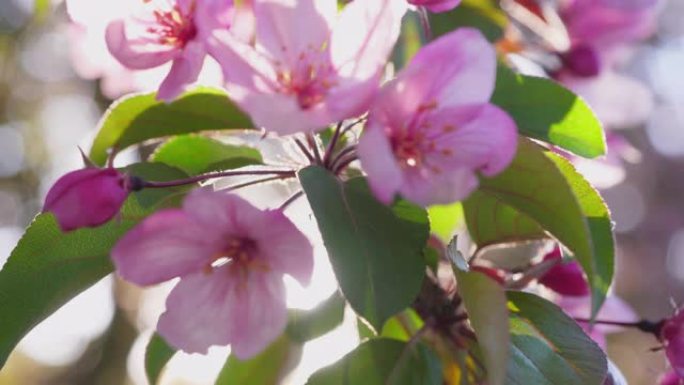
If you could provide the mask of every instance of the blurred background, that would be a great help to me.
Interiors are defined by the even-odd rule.
[[[108,56],[102,39],[106,18],[113,18],[127,0],[115,1],[80,0],[99,8],[99,12],[67,12],[65,3],[48,0],[0,0],[0,264],[4,263],[26,227],[41,207],[46,191],[59,176],[82,165],[78,145],[87,150],[95,132],[97,121],[113,98],[128,92],[155,89],[164,70],[129,73]],[[582,171],[603,181],[602,192],[612,210],[618,239],[618,271],[614,292],[628,302],[640,316],[654,320],[670,315],[674,304],[684,304],[684,78],[684,0],[668,0],[661,5],[655,35],[635,46],[621,63],[618,74],[644,86],[647,92],[625,90],[618,83],[606,81],[599,84],[609,101],[619,97],[634,105],[626,109],[641,116],[621,123],[619,133],[627,141],[617,162],[590,162],[578,165]],[[108,277],[75,299],[35,329],[22,342],[0,374],[0,384],[145,384],[142,358],[149,331],[163,307],[163,293],[168,287],[143,292]],[[651,385],[666,366],[662,354],[650,352],[659,342],[636,331],[610,335],[608,352],[633,385]],[[173,359],[163,379],[166,384],[210,384],[223,364],[228,351],[216,348],[208,357],[179,355]],[[325,356],[317,365],[333,362],[353,346],[353,342],[332,334],[306,348],[305,356]],[[319,279],[326,280],[320,299],[335,289],[329,270]],[[303,383],[307,369],[290,380],[293,385]],[[216,73],[209,68],[204,82],[216,82]],[[120,157],[122,163],[136,158],[133,151]],[[616,119],[628,119],[619,113]]]

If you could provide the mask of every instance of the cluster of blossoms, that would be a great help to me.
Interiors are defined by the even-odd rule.
[[[145,1],[130,17],[110,22],[105,33],[110,53],[129,69],[148,69],[172,62],[157,97],[170,102],[196,80],[208,55],[223,68],[224,84],[232,100],[250,115],[256,125],[279,135],[315,132],[339,121],[337,136],[345,119],[362,117],[366,125],[358,143],[345,149],[348,155],[337,162],[311,155],[312,161],[339,174],[344,167],[358,158],[372,189],[380,201],[390,204],[397,195],[424,206],[460,201],[478,186],[477,174],[495,175],[507,167],[516,152],[517,126],[505,112],[489,103],[495,83],[496,55],[493,46],[475,29],[461,29],[439,38],[419,51],[409,65],[388,82],[381,86],[389,56],[397,39],[408,4],[397,0],[353,1],[339,11],[335,0],[260,0],[236,2],[224,0]],[[260,210],[233,194],[199,189],[187,195],[182,208],[155,212],[121,239],[111,253],[118,273],[127,281],[146,286],[180,277],[180,281],[167,299],[167,308],[158,323],[158,331],[171,345],[188,352],[206,352],[211,345],[231,345],[236,356],[244,360],[258,354],[284,330],[287,320],[283,274],[288,274],[306,285],[312,273],[312,245],[283,213],[283,209]],[[43,210],[52,212],[64,231],[102,224],[116,215],[130,192],[160,186],[124,174],[112,168],[88,168],[70,173],[58,181],[49,193]],[[415,0],[409,2],[434,12],[452,9],[459,1]]]
[[[406,66],[388,79],[388,60],[398,39],[405,14],[411,6],[423,14],[453,10],[461,0],[354,0],[341,7],[336,0],[154,0],[136,3],[129,16],[110,20],[103,37],[111,55],[128,70],[164,69],[165,73],[156,97],[170,103],[197,81],[207,61],[216,61],[222,70],[222,84],[229,96],[266,133],[292,138],[310,162],[345,180],[347,167],[358,164],[377,200],[389,205],[399,197],[424,207],[463,201],[478,187],[480,176],[493,177],[509,167],[516,153],[519,132],[512,117],[491,102],[497,72],[497,50],[477,29],[463,28],[442,35],[421,48]],[[182,351],[205,353],[212,345],[229,345],[237,358],[248,359],[261,352],[285,330],[288,318],[283,279],[287,274],[306,286],[313,272],[313,250],[308,238],[283,214],[291,199],[276,209],[262,210],[229,191],[213,191],[203,186],[187,194],[181,208],[160,210],[146,218],[119,240],[111,253],[118,275],[142,287],[180,278],[170,295],[156,328],[166,341]],[[655,1],[569,0],[552,9],[534,0],[510,1],[544,22],[561,19],[567,31],[566,44],[541,45],[552,58],[545,73],[571,87],[613,69],[620,46],[649,34]],[[130,193],[145,189],[184,185],[232,175],[271,175],[271,180],[294,178],[297,170],[225,171],[163,183],[146,181],[113,168],[113,154],[108,168],[89,167],[64,175],[48,193],[43,210],[53,213],[63,231],[98,226],[116,217]],[[635,316],[619,299],[610,296],[595,328],[581,320],[589,316],[590,290],[578,262],[564,263],[559,246],[531,269],[539,273],[521,287],[535,281],[558,294],[557,304],[583,324],[587,333],[601,345],[613,326],[635,326],[654,334],[663,343],[676,375],[684,378],[681,312],[659,323],[634,322]],[[503,285],[511,284],[503,272],[476,265],[472,269],[487,274]],[[331,126],[332,136],[322,155],[316,134]],[[359,140],[341,144],[345,132],[362,125]],[[621,375],[612,371],[605,384],[621,382]],[[611,325],[602,325],[602,316],[622,317]],[[540,47],[519,47],[518,53]]]

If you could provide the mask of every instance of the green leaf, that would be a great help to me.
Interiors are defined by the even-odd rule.
[[[401,313],[391,318],[384,324],[380,335],[381,337],[395,339],[400,341],[407,342],[424,326],[424,322],[413,308],[409,308]]]
[[[287,330],[287,334],[295,341],[302,343],[326,334],[341,324],[343,320],[345,305],[344,299],[338,291],[311,311],[295,310],[291,310]]]
[[[145,354],[145,370],[149,383],[153,385],[157,384],[161,373],[163,369],[168,362],[175,354],[177,350],[169,345],[161,336],[155,333],[150,340],[147,346]]]
[[[585,271],[592,289],[592,307],[594,316],[603,302],[613,277],[614,265],[614,243],[610,215],[606,206],[599,194],[574,168],[567,160],[528,140],[520,138],[517,156],[509,168],[494,178],[482,178],[478,192],[512,207],[530,217],[571,250]]]
[[[419,344],[408,344],[392,339],[379,338],[369,340],[334,364],[318,371],[308,380],[307,385],[442,385],[442,374],[440,361],[432,351]]]
[[[260,153],[255,149],[250,147],[229,145],[213,139],[196,135],[183,135],[171,139],[159,147],[151,157],[150,161],[162,163],[181,169],[189,175],[194,175],[214,171],[238,168],[249,165],[262,164],[263,160]]]
[[[431,233],[435,234],[444,242],[448,242],[458,227],[463,221],[464,215],[462,203],[458,202],[450,205],[435,205],[428,208],[428,212],[430,223]]]
[[[249,360],[241,361],[232,355],[228,358],[217,379],[214,385],[278,385],[281,377],[286,374],[288,362],[293,354],[297,352],[297,344],[294,344],[286,334],[284,334],[272,343],[266,350]]]
[[[476,244],[481,247],[502,243],[522,242],[532,240],[547,238],[543,228],[528,216],[524,214],[493,196],[476,190],[462,203],[469,233]]]
[[[98,165],[103,165],[107,157],[107,150],[115,147],[119,150],[150,139],[210,130],[241,129],[254,128],[251,120],[229,100],[226,94],[219,90],[206,88],[199,88],[181,96],[171,103],[156,100],[156,93],[142,94],[127,96],[113,103],[99,123],[98,134],[95,139],[90,154],[91,159]]]
[[[471,324],[477,336],[479,346],[482,353],[487,371],[488,385],[503,385],[506,377],[506,369],[509,358],[508,351],[502,347],[509,346],[508,314],[506,294],[502,286],[494,280],[479,272],[462,270],[463,265],[454,264],[454,272],[456,276],[458,285],[458,292],[462,298]]]
[[[309,167],[299,171],[299,177],[315,216],[334,270],[342,291],[354,310],[379,331],[386,319],[408,307],[419,292],[425,271],[425,263],[422,255],[429,233],[427,214],[423,209],[402,201],[391,207],[384,206],[374,198],[363,179],[359,178],[343,183],[321,167]]]
[[[26,333],[74,297],[114,270],[109,258],[109,251],[120,237],[147,215],[151,214],[151,210],[141,207],[136,197],[129,197],[124,205],[120,216],[97,228],[86,228],[66,233],[61,231],[53,215],[49,213],[37,215],[0,271],[0,314],[2,314],[2,324],[0,328],[0,365],[4,365],[8,356],[16,345]],[[144,176],[150,176],[147,172]]]
[[[520,133],[529,137],[548,142],[578,155],[589,158],[594,158],[606,154],[606,144],[605,137],[601,123],[588,105],[579,97],[553,80],[516,74],[503,64],[498,67],[496,88],[491,102],[507,111],[516,122]]]
[[[607,361],[605,355],[597,344],[591,340],[573,320],[563,313],[559,307],[535,295],[521,292],[508,292],[510,314],[511,354],[507,371],[507,384],[564,385],[602,385],[607,372]]]
[[[464,0],[459,6],[448,12],[430,14],[430,22],[433,34],[436,38],[440,36],[462,27],[471,27],[476,28],[482,32],[489,41],[495,42],[503,37],[504,29],[508,23],[508,19],[499,6],[497,0]]]

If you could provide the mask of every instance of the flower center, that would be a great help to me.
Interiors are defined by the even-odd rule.
[[[228,240],[224,249],[214,254],[209,263],[205,268],[205,273],[211,273],[216,268],[227,265],[231,273],[235,273],[244,281],[250,271],[256,270],[267,271],[270,269],[269,265],[257,257],[257,247],[255,242],[249,238],[233,237]]]
[[[301,53],[294,68],[289,70],[281,70],[277,72],[277,80],[280,87],[279,91],[282,93],[296,96],[299,106],[304,110],[310,109],[324,100],[330,88],[335,85],[335,73],[332,67],[324,56],[325,52],[311,48],[307,51]]]
[[[158,40],[160,44],[169,45],[182,48],[191,40],[195,38],[197,34],[197,29],[192,17],[195,6],[193,2],[188,13],[184,14],[178,5],[174,5],[172,9],[168,11],[154,10],[154,16],[157,24],[148,28],[148,32],[159,36]]]

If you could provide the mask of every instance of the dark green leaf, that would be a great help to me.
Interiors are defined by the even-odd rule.
[[[442,385],[442,378],[441,363],[432,351],[419,344],[413,345],[390,339],[379,338],[369,340],[331,366],[322,369],[315,373],[308,381],[306,385]]]
[[[564,385],[601,385],[607,372],[607,361],[605,355],[597,344],[591,340],[573,320],[566,315],[555,305],[535,295],[521,292],[508,292],[510,315],[511,353],[507,371],[507,384]]]
[[[600,308],[612,280],[614,267],[614,243],[609,212],[601,197],[567,160],[526,139],[521,139],[516,157],[508,169],[494,178],[483,178],[478,192],[512,207],[533,219],[566,246],[574,254],[586,273],[592,289],[593,305],[593,315]]]
[[[100,121],[98,132],[89,155],[96,164],[103,165],[107,157],[107,150],[114,147],[119,150],[150,139],[210,130],[239,129],[254,128],[251,120],[230,101],[225,93],[216,89],[200,88],[183,95],[171,103],[156,100],[156,93],[127,96],[113,103]]]
[[[279,379],[288,371],[288,364],[291,359],[298,361],[300,349],[298,345],[293,343],[288,336],[284,334],[270,345],[266,350],[249,360],[241,361],[232,355],[230,356],[221,371],[215,385],[279,385]],[[298,357],[291,357],[296,354]]]
[[[499,6],[497,0],[464,0],[459,6],[448,12],[430,14],[430,22],[433,34],[437,37],[445,34],[462,27],[471,27],[476,28],[482,32],[488,40],[494,42],[503,37],[504,29],[508,23],[508,19]]]
[[[520,133],[529,137],[548,142],[581,156],[592,158],[606,154],[606,144],[604,132],[601,124],[589,106],[578,96],[552,80],[516,74],[501,64],[498,68],[496,88],[491,101],[508,112],[516,122]]]
[[[454,267],[458,285],[458,291],[462,298],[469,317],[470,323],[475,331],[487,371],[488,385],[503,385],[506,377],[506,369],[509,357],[508,351],[502,347],[509,346],[508,314],[506,294],[502,286],[492,279],[477,271],[464,271]]]
[[[344,298],[336,291],[334,294],[311,311],[295,310],[290,311],[289,322],[287,328],[287,334],[295,341],[302,343],[320,336],[329,332],[341,324],[343,320],[345,304]]]
[[[364,180],[358,178],[343,184],[321,167],[309,167],[299,172],[299,177],[315,216],[342,292],[356,312],[378,330],[388,318],[407,307],[419,292],[425,271],[425,263],[422,255],[429,233],[427,214],[422,208],[401,201],[392,207],[384,206],[373,197]]]
[[[0,272],[0,312],[2,319],[0,330],[0,365],[3,365],[12,350],[25,334],[71,299],[114,270],[109,258],[110,250],[119,238],[143,218],[151,213],[150,209],[142,208],[135,197],[129,197],[124,206],[120,216],[97,228],[87,228],[65,233],[61,231],[52,214],[41,214],[37,216],[15,248]]]
[[[150,340],[147,346],[145,356],[145,368],[147,377],[150,384],[154,385],[158,383],[159,377],[163,369],[168,362],[176,353],[176,349],[170,346],[162,337],[155,333]]]
[[[261,155],[256,149],[244,146],[229,145],[213,139],[196,135],[183,135],[171,139],[159,147],[151,157],[150,161],[163,163],[181,169],[189,175],[194,175],[214,171],[238,168],[250,165],[261,164],[263,161]]]

